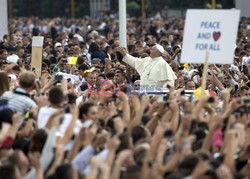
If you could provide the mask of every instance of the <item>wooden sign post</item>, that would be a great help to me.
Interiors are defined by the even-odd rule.
[[[202,90],[201,95],[205,95],[204,94],[206,88],[206,84],[207,74],[208,66],[209,52],[207,51],[206,53],[204,67],[203,68],[202,83]]]
[[[32,69],[34,69],[37,76],[37,77],[41,77],[42,61],[43,44],[44,37],[42,36],[34,36],[32,39],[32,50],[31,61],[31,65]]]

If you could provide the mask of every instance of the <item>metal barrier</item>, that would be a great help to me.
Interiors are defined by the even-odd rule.
[[[158,98],[158,100],[162,101],[166,100],[166,97],[169,92],[169,90],[157,91],[146,91],[140,92],[140,90],[133,90],[132,89],[131,94],[137,94],[142,95],[146,93],[147,95],[152,96],[157,96]],[[185,91],[185,95],[187,99],[187,100],[191,101],[195,100],[195,98],[193,94],[194,92],[194,90],[183,90]]]
[[[132,90],[131,93],[134,94],[146,94],[144,93],[149,94],[150,94],[154,95],[152,94],[157,95],[165,95],[169,93],[169,90],[157,91],[145,91],[147,90],[143,91],[137,90]],[[185,92],[185,94],[193,95],[194,91],[195,90],[184,90]]]

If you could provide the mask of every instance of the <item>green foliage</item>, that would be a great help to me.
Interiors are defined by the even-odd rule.
[[[47,17],[71,17],[71,5],[70,7],[71,0],[12,0],[13,16],[24,16],[28,17],[32,16]],[[161,12],[161,11],[166,5],[171,9],[180,9],[184,10],[190,8],[206,8],[206,4],[211,4],[211,0],[144,0],[145,6],[145,10],[148,16],[157,12]],[[89,10],[89,0],[75,0],[76,17],[79,18],[83,17],[85,15],[89,15],[90,11]],[[127,13],[133,16],[141,16],[141,0],[127,0]],[[221,4],[223,8],[234,8],[234,0],[216,0],[217,4]],[[111,13],[116,13],[118,10],[118,4],[119,0],[110,0],[111,4]]]
[[[140,14],[140,7],[138,3],[134,1],[130,1],[132,2],[128,2],[127,5],[127,13],[131,15],[132,16],[139,16]]]

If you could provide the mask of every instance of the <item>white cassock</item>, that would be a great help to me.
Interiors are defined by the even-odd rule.
[[[137,58],[132,56],[128,54],[126,54],[126,55],[123,59],[123,61],[131,66],[136,69],[140,76],[140,86],[153,85],[158,85],[162,86],[167,84],[168,83],[174,87],[175,81],[177,78],[175,74],[169,64],[161,57],[153,58],[149,57],[143,58]]]

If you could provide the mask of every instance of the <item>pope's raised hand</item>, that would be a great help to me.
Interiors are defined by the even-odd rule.
[[[125,56],[127,52],[125,48],[121,47],[117,47],[116,51],[120,52],[123,56]]]

